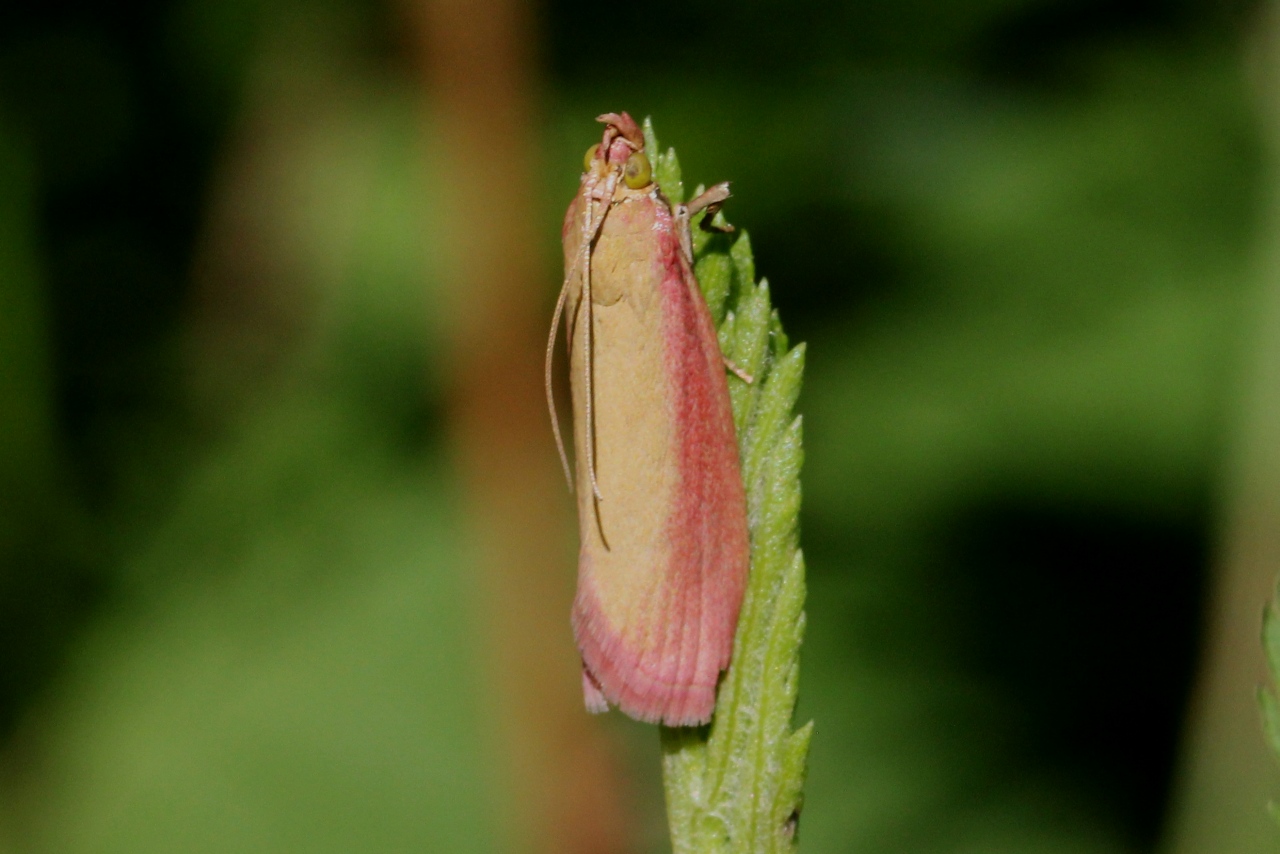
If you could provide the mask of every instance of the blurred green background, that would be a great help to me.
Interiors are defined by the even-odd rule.
[[[808,341],[804,534],[811,588],[799,715],[817,721],[800,843],[805,852],[1141,852],[1169,848],[1189,701],[1202,652],[1233,454],[1267,279],[1261,258],[1273,172],[1259,93],[1267,7],[1209,0],[915,0],[596,3],[548,0],[528,10],[530,128],[506,142],[529,151],[534,172],[501,176],[532,191],[537,300],[548,320],[558,280],[558,225],[601,111],[652,115],[663,141],[678,147],[687,182],[734,181],[728,219],[747,229],[792,339]],[[495,616],[479,605],[450,418],[458,354],[446,238],[451,212],[411,5],[358,0],[75,0],[0,10],[0,852],[446,851],[569,850],[524,832],[490,713],[496,704],[483,650]],[[656,732],[610,719],[603,724],[625,814],[616,839],[576,850],[663,851]],[[1280,837],[1249,836],[1198,851],[1273,851]],[[1262,817],[1264,796],[1242,774],[1241,810]],[[561,583],[571,590],[574,540],[566,524]],[[535,500],[572,505],[560,488]],[[554,460],[549,428],[536,452]]]

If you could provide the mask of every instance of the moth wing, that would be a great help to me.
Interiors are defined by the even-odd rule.
[[[711,316],[680,250],[669,207],[654,193],[631,196],[609,213],[594,250],[591,265],[593,434],[586,425],[584,326],[588,319],[580,281],[571,294],[571,359],[577,459],[586,459],[585,442],[593,441],[601,502],[594,499],[579,465],[578,486],[581,547],[573,623],[584,665],[584,696],[590,709],[599,709],[601,698],[638,719],[676,725],[700,724],[711,718],[719,674],[728,664],[748,566],[746,511],[727,383]],[[567,259],[573,248],[566,238]]]

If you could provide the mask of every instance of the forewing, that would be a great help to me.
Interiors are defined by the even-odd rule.
[[[580,281],[570,294],[571,358],[577,460],[586,459],[585,442],[593,440],[601,502],[594,499],[580,464],[577,476],[581,543],[578,592],[573,613],[574,630],[583,656],[588,705],[600,706],[591,688],[635,718],[677,725],[700,723],[711,718],[718,674],[728,663],[747,570],[748,554],[745,506],[726,380],[710,314],[680,253],[671,212],[654,191],[628,194],[610,211],[591,256],[594,436],[585,425],[585,312]]]

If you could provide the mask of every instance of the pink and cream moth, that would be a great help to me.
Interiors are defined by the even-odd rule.
[[[578,583],[571,621],[581,657],[584,697],[588,711],[603,712],[612,704],[636,719],[676,726],[706,723],[714,710],[719,673],[728,666],[749,564],[746,506],[726,374],[713,320],[693,274],[689,217],[719,205],[728,195],[728,184],[714,186],[687,205],[671,205],[653,181],[642,133],[628,113],[599,116],[606,125],[601,143],[588,151],[578,193],[567,210],[562,232],[566,273],[548,341],[546,379],[550,404],[552,354],[561,315],[565,316],[569,351],[580,536]],[[566,473],[573,485],[553,404],[553,427]]]

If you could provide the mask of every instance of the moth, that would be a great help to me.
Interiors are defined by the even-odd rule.
[[[750,561],[746,508],[726,373],[713,320],[694,275],[690,223],[696,213],[715,210],[729,195],[727,183],[714,186],[686,205],[671,205],[654,181],[643,134],[626,112],[605,114],[602,141],[587,151],[579,190],[566,212],[562,233],[566,271],[547,345],[546,384],[556,442],[578,505],[580,542],[578,580],[571,621],[580,656],[586,709],[601,713],[612,705],[640,720],[674,726],[703,724],[712,717],[719,674],[728,666]],[[568,341],[576,474],[571,476],[551,393],[552,357],[562,315]]]

